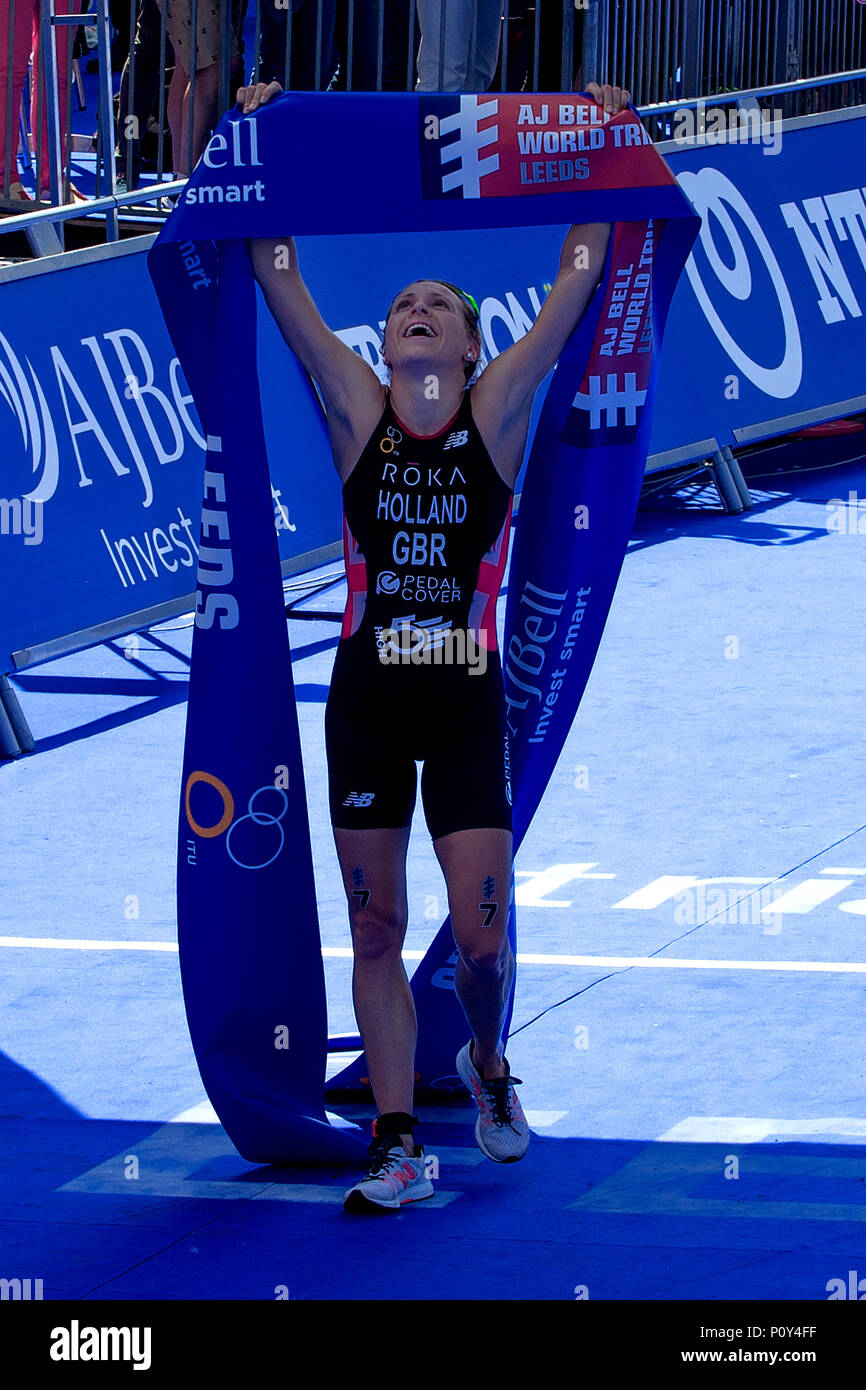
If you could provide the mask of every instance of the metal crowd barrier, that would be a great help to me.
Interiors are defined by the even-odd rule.
[[[56,14],[57,2],[71,9],[83,0],[0,0],[0,119],[7,133],[0,182],[3,205],[0,233],[27,229],[35,252],[62,249],[62,224],[83,214],[104,216],[106,240],[119,238],[118,213],[132,206],[166,216],[221,112],[232,104],[237,86],[277,78],[286,90],[382,90],[553,91],[613,80],[628,88],[654,139],[670,136],[672,111],[735,101],[763,104],[780,99],[784,117],[866,102],[866,7],[855,0],[525,0],[88,0],[88,14]],[[72,90],[72,77],[62,81],[56,45],[62,29],[77,41],[66,70],[89,57],[80,35],[95,30],[98,73],[94,195],[80,203],[70,182]],[[21,19],[32,15],[39,11],[40,51],[33,61],[28,90],[36,94],[29,130],[25,103],[14,89],[22,61]],[[43,185],[47,158],[50,207],[9,201],[20,148],[25,169],[35,160],[36,189]],[[202,63],[185,84],[184,60],[193,67],[191,46],[178,15],[188,17],[187,35],[204,27],[195,51]],[[47,150],[38,137],[44,109],[47,120]]]

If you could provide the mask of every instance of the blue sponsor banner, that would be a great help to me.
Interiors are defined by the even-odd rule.
[[[0,283],[0,417],[4,445],[0,470],[0,493],[11,505],[2,513],[12,523],[0,540],[0,580],[6,600],[0,612],[0,666],[12,670],[11,653],[192,594],[195,589],[204,438],[192,393],[164,327],[142,252],[74,265],[68,268]],[[272,319],[261,316],[259,360],[269,405],[265,425],[272,440],[272,506],[282,561],[332,543],[339,529],[339,488],[327,443],[321,406],[308,378],[286,351]]]
[[[230,330],[230,342],[210,359],[197,596],[178,836],[178,945],[185,1009],[203,1083],[231,1140],[247,1160],[260,1163],[346,1161],[364,1155],[360,1130],[328,1122],[323,1102],[327,1036],[326,1000],[303,768],[276,539],[271,523],[270,482],[256,368],[255,290],[243,241],[222,246],[213,321]]]
[[[734,445],[741,430],[762,439],[787,428],[774,423],[814,411],[817,418],[832,418],[834,406],[864,409],[866,389],[866,197],[863,190],[866,143],[866,115],[861,108],[785,123],[758,139],[667,148],[664,155],[703,223],[672,304],[668,332],[681,349],[667,356],[662,365],[650,451],[655,454],[704,437],[707,422],[720,444]]]
[[[80,252],[57,258],[58,270],[0,270],[0,580],[6,600],[0,611],[0,667],[12,670],[11,653],[125,617],[193,594],[204,441],[191,390],[164,325],[146,268],[144,247],[79,264]],[[681,346],[661,362],[649,456],[715,437],[720,444],[735,444],[738,431],[779,432],[773,422],[809,412],[832,414],[832,406],[863,398],[866,337],[862,152],[866,139],[864,116],[840,112],[811,124],[787,123],[772,142],[666,147],[665,157],[704,220],[671,306],[668,333]],[[421,273],[468,287],[479,302],[487,356],[503,350],[532,324],[556,271],[565,225],[454,231],[384,233],[378,237],[298,235],[301,271],[326,322],[379,371],[380,324],[394,293]],[[281,561],[339,544],[340,494],[319,401],[266,311],[258,313],[258,356]],[[536,393],[530,439],[543,404],[549,378]]]

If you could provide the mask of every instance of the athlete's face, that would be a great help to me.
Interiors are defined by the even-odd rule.
[[[450,289],[435,282],[414,282],[397,297],[392,304],[385,330],[384,359],[393,370],[407,363],[422,361],[434,374],[437,365],[450,370],[468,360],[477,360],[478,348],[469,331],[462,302]]]

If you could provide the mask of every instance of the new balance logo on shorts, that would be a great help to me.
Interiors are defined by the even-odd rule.
[[[364,793],[350,792],[342,804],[345,806],[353,805],[359,807],[366,807],[370,805],[374,799],[375,793]]]
[[[442,449],[456,448],[466,444],[468,439],[468,430],[460,430],[458,431],[453,431],[448,435]]]

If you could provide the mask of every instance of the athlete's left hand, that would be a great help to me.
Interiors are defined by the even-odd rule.
[[[631,101],[631,93],[626,89],[611,85],[600,86],[594,82],[586,85],[585,90],[599,105],[603,105],[605,112],[614,115],[628,106]]]

